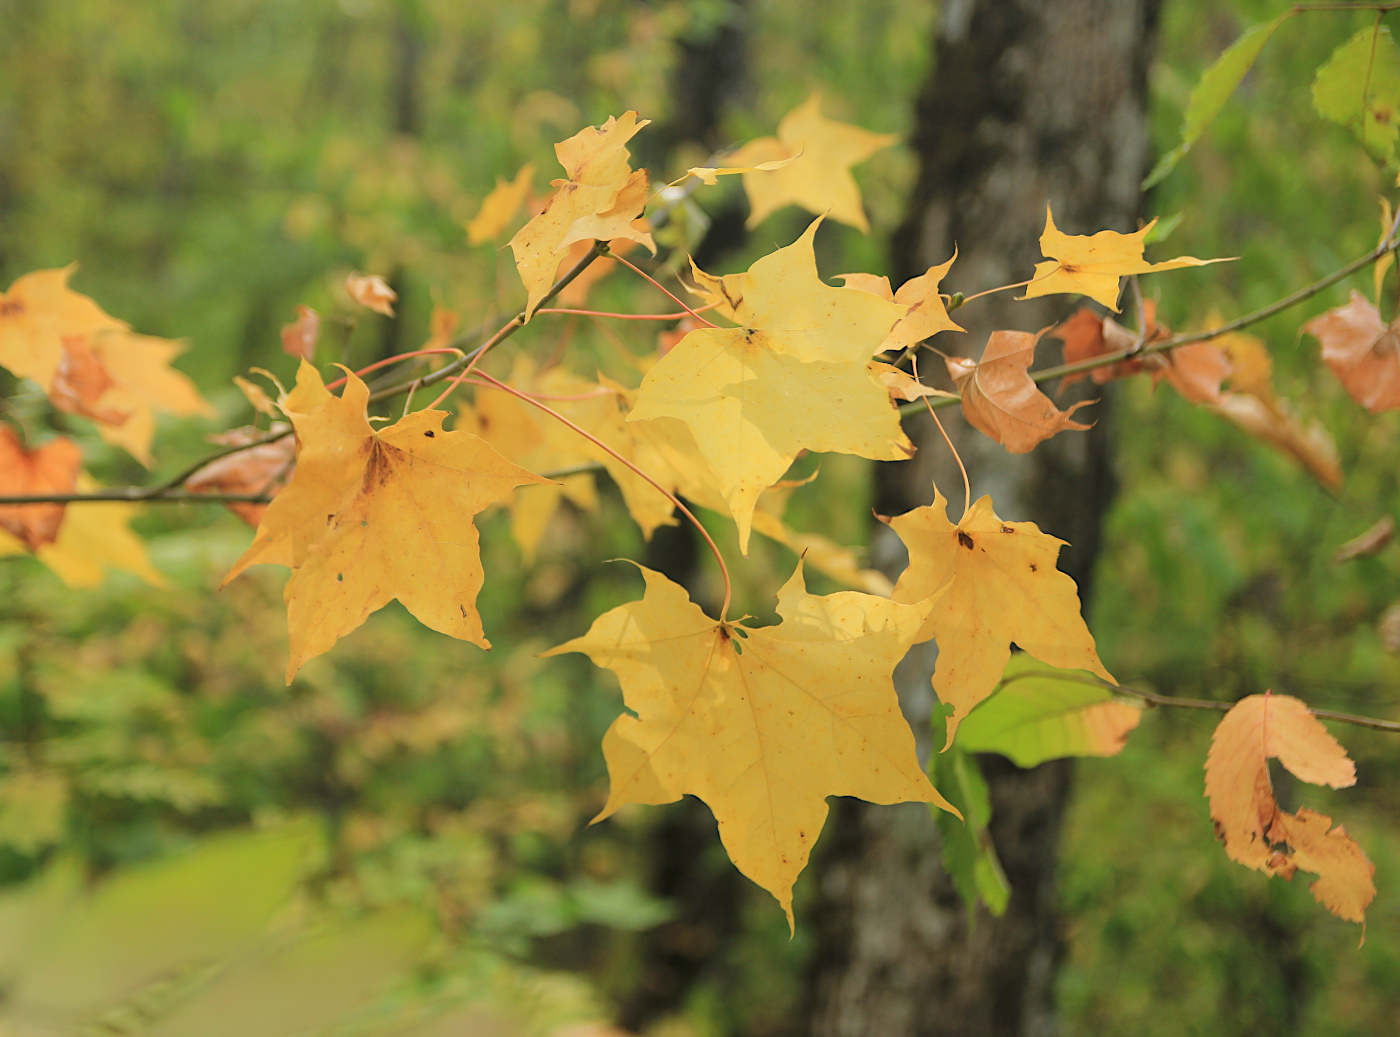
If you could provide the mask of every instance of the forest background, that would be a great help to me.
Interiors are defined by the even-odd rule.
[[[19,891],[0,906],[0,977],[7,977],[6,927],[44,916],[30,880],[68,865],[123,890],[51,966],[73,1004],[104,996],[83,988],[85,953],[139,956],[147,933],[180,915],[232,941],[248,911],[217,896],[240,871],[260,874],[269,906],[309,875],[297,902],[321,912],[314,968],[301,942],[246,969],[243,991],[311,1025],[333,1022],[354,988],[357,1033],[552,1032],[571,1022],[608,1019],[635,994],[648,932],[674,914],[647,859],[672,807],[630,813],[589,829],[606,778],[598,742],[620,702],[612,678],[580,661],[535,658],[635,592],[635,575],[602,559],[648,555],[606,486],[599,512],[564,511],[527,565],[498,510],[480,521],[488,574],[480,605],[498,650],[489,655],[430,633],[393,605],[284,689],[285,630],[278,573],[259,571],[212,595],[251,532],[216,505],[147,508],[136,521],[165,587],[118,574],[79,594],[31,559],[0,562],[0,884]],[[188,340],[182,366],[219,411],[217,419],[163,425],[157,479],[205,452],[204,434],[251,420],[231,377],[259,365],[289,375],[278,332],[302,304],[349,317],[340,286],[351,268],[385,274],[400,295],[396,316],[326,321],[321,358],[359,366],[426,341],[434,307],[454,309],[466,325],[507,315],[521,296],[513,265],[496,241],[470,247],[464,227],[496,180],[534,161],[538,190],[553,173],[552,143],[631,107],[655,122],[633,150],[659,181],[707,157],[685,134],[697,103],[717,103],[725,136],[737,143],[771,132],[782,115],[818,89],[828,114],[880,132],[907,132],[930,58],[935,7],[928,2],[519,0],[511,5],[373,0],[291,4],[8,0],[0,44],[0,281],[78,260],[74,286],[144,332]],[[1226,701],[1270,687],[1321,706],[1390,717],[1400,665],[1378,624],[1397,595],[1397,550],[1337,565],[1331,553],[1395,506],[1396,424],[1361,412],[1323,369],[1298,324],[1371,281],[1365,273],[1254,329],[1273,352],[1278,392],[1332,432],[1347,480],[1340,498],[1228,423],[1142,381],[1111,387],[1117,489],[1087,620],[1118,677],[1164,694]],[[1367,939],[1315,906],[1304,882],[1275,882],[1231,864],[1212,841],[1200,770],[1215,716],[1156,709],[1117,758],[1079,763],[1059,880],[1068,949],[1056,989],[1065,1034],[1387,1034],[1400,1014],[1400,758],[1391,735],[1347,730],[1361,780],[1340,796],[1309,789],[1308,805],[1342,818],[1378,866]],[[1313,69],[1373,15],[1357,13],[1286,27],[1205,138],[1147,198],[1146,216],[1177,217],[1170,254],[1239,255],[1237,264],[1175,274],[1160,286],[1162,318],[1176,328],[1256,308],[1354,258],[1375,243],[1382,177],[1344,129],[1316,118],[1308,93]],[[744,888],[734,928],[646,1032],[695,1036],[795,1034],[808,937],[800,919],[811,876],[798,886],[796,939],[762,890]],[[1185,98],[1204,66],[1275,3],[1165,0],[1150,81],[1158,152],[1176,145]],[[884,270],[913,172],[913,156],[896,146],[858,169],[872,234],[827,225],[817,243],[821,272]],[[840,456],[824,463],[819,491],[794,494],[792,522],[851,544],[869,542],[869,463]],[[799,234],[809,217],[787,208],[745,235],[737,184],[698,198],[716,228],[706,269],[736,271]],[[756,546],[738,601],[756,613],[793,562],[782,547]],[[655,331],[570,324],[574,345],[612,358],[653,348]],[[147,481],[139,466],[74,423],[91,471],[108,485]],[[645,286],[613,273],[592,290],[598,309],[655,308]],[[155,995],[110,1017],[115,1032],[164,1032]],[[707,90],[676,75],[703,48],[722,55]],[[560,327],[523,347],[547,355]]]

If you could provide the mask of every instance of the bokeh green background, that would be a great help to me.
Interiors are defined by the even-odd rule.
[[[654,810],[586,828],[606,781],[598,740],[620,705],[614,682],[579,658],[535,658],[638,590],[634,571],[603,559],[642,556],[643,542],[607,487],[600,514],[562,513],[534,565],[524,565],[499,513],[482,520],[490,655],[425,631],[395,605],[284,686],[285,629],[278,572],[255,572],[214,594],[221,572],[249,541],[249,530],[214,506],[149,509],[137,522],[170,586],[155,590],[120,576],[80,594],[28,559],[0,565],[0,898],[0,1017],[43,1018],[55,1031],[101,1011],[112,1032],[268,1034],[323,1028],[349,1033],[553,1032],[572,1020],[604,1019],[635,978],[640,934],[671,910],[642,888]],[[784,112],[820,88],[828,113],[879,131],[906,132],[928,63],[935,6],[925,1],[518,0],[508,5],[415,0],[224,0],[8,0],[0,40],[0,281],[77,260],[74,286],[144,332],[188,340],[181,364],[220,410],[218,421],[163,426],[154,476],[173,473],[205,449],[202,435],[252,420],[230,377],[255,364],[289,375],[277,332],[303,302],[328,315],[321,358],[360,364],[425,341],[433,305],[455,308],[468,328],[509,314],[523,294],[499,241],[469,248],[463,226],[497,178],[535,161],[537,189],[554,175],[553,142],[630,107],[662,126],[676,113],[670,75],[682,50],[738,28],[748,44],[743,83],[726,85],[725,132],[735,143],[771,131]],[[1357,408],[1320,364],[1301,321],[1371,283],[1364,274],[1254,329],[1274,353],[1278,393],[1333,434],[1348,478],[1341,495],[1325,493],[1293,461],[1145,380],[1116,387],[1117,497],[1089,623],[1117,676],[1166,694],[1229,700],[1270,687],[1320,705],[1393,718],[1400,662],[1384,648],[1376,621],[1400,596],[1397,550],[1337,566],[1332,551],[1395,507],[1397,423]],[[1314,904],[1302,877],[1287,885],[1231,865],[1213,840],[1200,777],[1213,715],[1153,710],[1120,758],[1079,764],[1061,881],[1069,950],[1058,987],[1065,1034],[1389,1034],[1400,1015],[1400,749],[1392,736],[1339,727],[1361,779],[1339,794],[1278,781],[1281,797],[1342,819],[1378,865],[1366,940]],[[1375,244],[1383,176],[1345,131],[1311,112],[1311,72],[1372,14],[1307,15],[1284,26],[1207,137],[1148,198],[1147,215],[1181,216],[1171,254],[1239,255],[1238,263],[1162,276],[1148,285],[1174,328],[1249,311],[1338,266]],[[709,1035],[794,1033],[806,940],[756,888],[742,911],[743,927],[658,1033]],[[1244,28],[1282,9],[1264,0],[1165,0],[1151,116],[1159,151],[1175,145],[1186,96],[1202,69]],[[823,230],[821,272],[880,271],[914,168],[900,146],[858,170],[874,231]],[[793,500],[794,523],[855,544],[869,538],[865,463],[837,457]],[[650,350],[655,332],[540,320],[510,348],[546,356],[567,333],[581,369]],[[336,287],[352,267],[388,275],[401,295],[397,318],[354,317]],[[793,557],[768,544],[743,568],[738,605],[761,616]],[[76,419],[67,422],[103,483],[143,482],[149,476]],[[808,217],[787,209],[722,257],[727,272],[792,239]],[[594,291],[599,308],[658,308],[659,300],[614,274]],[[694,146],[648,153],[644,131],[635,146],[659,180],[704,157]],[[42,401],[5,381],[7,417],[41,427]],[[714,216],[743,204],[729,185],[696,196]],[[131,998],[113,977],[118,966],[162,981]],[[247,1000],[284,1005],[282,1015],[231,1022]]]

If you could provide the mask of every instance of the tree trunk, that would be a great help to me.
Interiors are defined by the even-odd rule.
[[[933,74],[919,100],[913,141],[921,166],[906,222],[893,243],[897,284],[960,251],[944,290],[970,293],[1027,278],[1039,256],[1038,239],[1050,201],[1059,227],[1069,233],[1134,229],[1147,157],[1146,71],[1158,0],[949,0],[940,6]],[[813,923],[818,944],[809,972],[809,1031],[818,1037],[1036,1035],[1054,1032],[1053,983],[1063,944],[1055,908],[1055,879],[1059,834],[1070,780],[1067,761],[1022,771],[997,756],[982,759],[993,799],[992,835],[1014,892],[1001,919],[980,909],[973,925],[940,863],[936,831],[924,806],[880,807],[845,799],[837,803],[824,842]],[[970,473],[973,499],[989,492],[1002,518],[1036,521],[1043,530],[1070,542],[1059,560],[1087,598],[1111,485],[1105,400],[1089,411],[1099,422],[1091,433],[1062,433],[1024,457],[1013,457],[946,409],[943,420]],[[906,423],[920,450],[912,461],[880,466],[876,510],[889,516],[929,502],[935,480],[957,517],[961,507],[961,477],[931,420]],[[969,333],[939,335],[938,347],[976,357],[994,329],[1037,330],[1065,317],[1075,303],[1064,296],[1018,302],[1008,291],[980,299],[954,315]],[[927,753],[934,647],[917,648],[895,674],[903,705]],[[901,543],[886,529],[875,543],[875,559],[893,576],[907,563]],[[924,353],[925,378],[937,373]],[[1042,365],[1057,352],[1042,346]]]

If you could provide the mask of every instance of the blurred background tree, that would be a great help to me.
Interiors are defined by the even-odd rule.
[[[77,594],[31,560],[0,561],[0,1016],[60,1034],[96,1017],[117,1033],[555,1033],[566,1024],[614,1019],[639,1032],[673,1035],[797,1035],[817,1026],[835,944],[830,861],[800,883],[795,941],[768,897],[731,871],[704,809],[689,801],[587,827],[606,780],[597,741],[619,706],[616,687],[581,660],[533,657],[632,594],[633,576],[601,559],[642,554],[712,599],[716,578],[679,534],[645,547],[607,485],[600,512],[561,511],[532,564],[519,557],[502,513],[483,520],[489,581],[480,603],[498,650],[490,654],[427,633],[395,606],[284,688],[278,576],[261,573],[209,593],[250,534],[213,505],[148,511],[138,520],[167,588],[121,576]],[[9,0],[0,41],[0,281],[78,260],[75,286],[143,331],[189,340],[182,365],[220,408],[219,421],[164,426],[157,477],[202,453],[202,434],[251,420],[229,377],[257,364],[287,373],[277,331],[305,303],[328,315],[321,359],[363,364],[426,340],[433,307],[452,308],[468,328],[510,311],[521,291],[500,241],[469,247],[463,225],[495,181],[534,161],[538,188],[553,174],[552,143],[629,107],[656,121],[636,142],[659,181],[723,146],[764,134],[815,88],[830,115],[909,138],[859,169],[872,235],[827,224],[817,242],[822,273],[859,269],[903,277],[947,256],[953,236],[969,256],[1000,213],[942,201],[968,230],[918,229],[941,148],[967,119],[939,128],[939,86],[957,25],[981,26],[983,4],[750,0],[523,0],[507,5],[371,0],[292,4]],[[1094,565],[1091,627],[1118,677],[1167,694],[1230,699],[1271,687],[1320,705],[1391,716],[1400,667],[1378,624],[1398,597],[1396,551],[1335,566],[1333,548],[1395,507],[1395,422],[1361,413],[1321,368],[1300,321],[1346,298],[1346,283],[1256,329],[1274,354],[1278,392],[1334,436],[1348,478],[1343,495],[1327,495],[1294,463],[1172,394],[1135,383],[1109,388],[1112,416],[1094,435],[1111,444],[1117,488]],[[1362,780],[1343,800],[1309,791],[1309,804],[1342,818],[1378,864],[1367,939],[1316,909],[1306,889],[1238,869],[1213,845],[1200,779],[1211,719],[1157,710],[1117,759],[1058,768],[1066,826],[1057,865],[1033,889],[1050,964],[1039,975],[1033,1024],[1092,1034],[1389,1034],[1400,1009],[1395,750],[1384,734],[1345,733]],[[1260,306],[1371,247],[1383,178],[1342,128],[1316,118],[1308,94],[1312,69],[1373,14],[1299,18],[1280,32],[1215,126],[1143,204],[1141,216],[1182,217],[1173,250],[1241,261],[1160,280],[1163,319],[1183,327]],[[1245,27],[1278,13],[1277,2],[1163,0],[1151,67],[1138,59],[1157,153],[1177,143],[1182,107],[1201,70]],[[795,237],[806,216],[789,208],[746,233],[742,196],[732,187],[705,194],[672,231],[710,270],[729,272]],[[865,463],[838,456],[793,500],[794,521],[848,543],[868,543],[874,475]],[[569,320],[518,337],[519,350],[547,356],[560,342],[614,371],[654,347],[654,333]],[[385,274],[401,294],[396,318],[352,318],[337,289],[351,267]],[[792,556],[771,544],[755,550],[737,605],[761,617]],[[142,481],[144,473],[75,420],[72,429],[102,482]],[[1118,190],[1110,204],[1073,207],[1072,233],[1132,224],[1136,191]],[[996,943],[989,917],[969,928],[934,869],[918,874],[958,939]],[[654,308],[648,292],[612,275],[593,289],[599,309]],[[1144,143],[1115,125],[1095,127],[1132,168]],[[7,420],[25,423],[36,406],[0,373]],[[1086,536],[1040,520],[1078,547],[1065,565],[1089,583]],[[830,845],[856,869],[870,849],[833,831]],[[1006,226],[1008,249],[1033,243],[1038,219]],[[1068,314],[1070,303],[1041,317],[988,310],[1022,328]],[[1045,68],[1086,62],[1074,48],[1034,56]],[[242,1017],[226,1005],[274,1004],[272,1017]],[[1052,175],[1025,206],[1061,201]],[[997,33],[982,27],[964,40],[993,48]],[[1066,144],[1033,139],[1030,156]]]

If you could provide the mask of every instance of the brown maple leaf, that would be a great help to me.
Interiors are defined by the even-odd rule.
[[[1027,373],[1040,335],[1014,331],[995,331],[990,337],[980,363],[964,358],[946,358],[948,370],[962,396],[963,410],[968,422],[1013,453],[1025,453],[1063,429],[1086,430],[1092,426],[1072,421],[1071,416],[1076,410],[1095,401],[1081,401],[1062,412],[1035,384]]]
[[[1400,408],[1400,318],[1386,325],[1381,318],[1377,307],[1354,289],[1348,304],[1328,311],[1304,324],[1302,329],[1317,338],[1322,345],[1322,358],[1354,399],[1373,414]]]
[[[1109,318],[1103,317],[1086,306],[1048,333],[1064,342],[1064,364],[1078,363],[1116,352],[1131,350],[1138,342],[1138,335]],[[1153,354],[1141,357],[1132,357],[1085,372],[1068,375],[1059,383],[1061,389],[1088,376],[1097,384],[1131,376],[1164,362]],[[1156,302],[1148,299],[1144,306],[1148,332],[1143,338],[1143,345],[1170,337],[1170,329],[1155,321]]]
[[[74,492],[83,457],[78,447],[68,437],[58,437],[33,450],[27,449],[9,426],[0,426],[0,495],[15,496],[50,494],[69,494]],[[0,506],[0,528],[12,535],[31,552],[56,539],[64,517],[65,505],[61,503],[36,503],[32,504]]]
[[[185,482],[185,489],[193,493],[226,494],[255,494],[273,497],[287,485],[295,469],[295,439],[291,434],[268,443],[264,443],[218,459],[203,467]],[[225,505],[250,526],[258,526],[269,505],[262,503],[233,501]],[[263,437],[262,430],[246,428],[232,431],[213,438],[215,442],[228,446],[240,446]],[[280,431],[275,424],[269,431]]]

